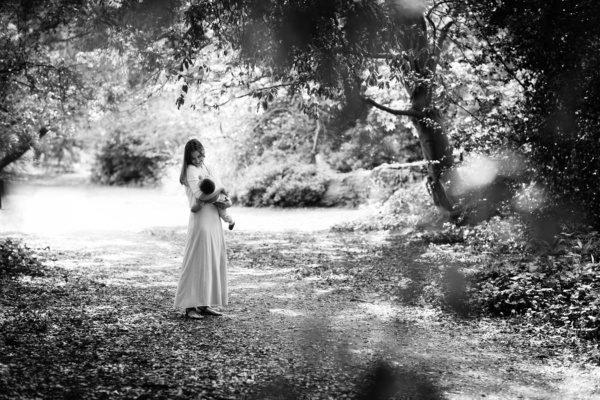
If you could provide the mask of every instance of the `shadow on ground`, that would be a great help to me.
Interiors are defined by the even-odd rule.
[[[70,398],[151,399],[157,398],[256,399],[376,399],[380,398],[417,399],[505,398],[564,399],[565,389],[551,383],[559,380],[555,374],[543,370],[543,362],[535,362],[535,349],[507,348],[498,343],[507,336],[493,331],[493,326],[457,323],[435,310],[413,305],[431,289],[426,285],[437,264],[424,256],[424,248],[385,234],[226,233],[229,246],[231,300],[224,317],[192,321],[172,307],[185,233],[184,229],[158,228],[139,233],[81,236],[63,237],[54,242],[46,238],[26,238],[30,244],[52,249],[42,252],[52,270],[44,277],[24,277],[4,283],[0,298],[0,398]]]

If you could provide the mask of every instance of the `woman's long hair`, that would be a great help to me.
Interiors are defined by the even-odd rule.
[[[204,148],[200,141],[196,139],[191,139],[185,145],[183,161],[179,180],[181,184],[187,186],[187,168],[191,163],[191,155],[194,151],[198,151],[202,155],[204,155]]]

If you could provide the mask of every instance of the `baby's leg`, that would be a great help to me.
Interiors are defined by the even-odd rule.
[[[220,218],[224,221],[230,224],[233,222],[233,218],[228,214],[227,209],[224,209],[217,207]]]
[[[219,215],[221,219],[229,224],[229,229],[232,230],[235,224],[235,222],[232,217],[228,214],[227,209],[224,209],[217,207]]]

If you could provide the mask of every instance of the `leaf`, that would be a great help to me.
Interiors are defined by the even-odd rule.
[[[176,101],[177,108],[180,109],[181,106],[184,105],[185,100],[183,94],[179,96]]]

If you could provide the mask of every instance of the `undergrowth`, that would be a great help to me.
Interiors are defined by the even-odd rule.
[[[414,187],[392,196],[380,213],[359,221],[353,221],[334,227],[339,231],[371,231],[378,230],[403,231],[413,240],[420,240],[427,249],[425,255],[440,266],[423,289],[422,299],[428,303],[457,312],[461,316],[503,318],[526,331],[538,335],[543,341],[547,337],[565,344],[574,344],[584,349],[589,359],[600,364],[600,239],[600,234],[592,229],[562,227],[562,232],[550,243],[532,235],[526,220],[514,215],[493,218],[476,226],[458,226],[446,223],[442,227],[424,224],[427,218],[422,215],[435,215],[434,209],[422,200],[412,201],[423,195],[421,187]]]
[[[332,227],[333,231],[343,232],[362,231],[377,231],[384,230],[397,231],[405,229],[419,229],[430,224],[437,218],[435,208],[431,202],[424,182],[419,182],[408,185],[403,189],[395,192],[381,204],[376,213],[374,213],[365,218],[343,222]]]
[[[0,239],[0,279],[11,277],[15,277],[19,275],[39,276],[43,276],[43,266],[34,253],[29,247],[17,240],[7,238],[9,239]]]
[[[525,227],[521,222],[514,218],[509,220],[496,219],[474,227],[445,226],[441,231],[424,234],[423,238],[431,244],[444,244],[452,246],[452,251],[457,254],[469,253],[479,256],[482,262],[467,266],[460,271],[466,278],[465,294],[461,307],[468,309],[471,314],[501,317],[512,317],[528,326],[547,326],[553,328],[553,334],[557,333],[565,338],[575,337],[597,343],[600,338],[600,265],[597,261],[600,256],[600,235],[595,231],[565,231],[552,243],[542,242],[537,239],[528,237]]]

